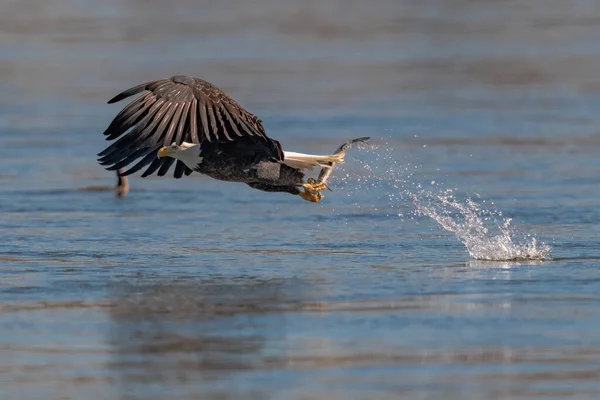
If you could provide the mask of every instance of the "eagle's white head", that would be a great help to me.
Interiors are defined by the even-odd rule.
[[[180,145],[173,143],[169,146],[165,146],[158,150],[158,158],[171,157],[181,161],[190,169],[195,170],[199,164],[203,161],[203,157],[200,156],[201,152],[200,144],[196,144],[184,142]]]

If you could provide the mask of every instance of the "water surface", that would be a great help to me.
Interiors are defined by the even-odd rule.
[[[34,0],[0,4],[0,235],[0,392],[2,399],[162,399],[167,398],[272,399],[466,399],[595,399],[600,396],[599,149],[600,82],[599,7],[596,1],[384,1],[234,1]],[[351,137],[372,136],[375,147],[352,149],[330,182],[333,190],[317,205],[286,194],[271,194],[198,176],[181,179],[132,177],[130,195],[120,200],[111,193],[79,190],[89,185],[112,185],[115,177],[95,163],[96,155],[105,145],[101,133],[122,105],[105,105],[114,94],[141,82],[180,73],[199,76],[218,85],[262,119],[269,134],[294,151],[328,152]],[[475,261],[463,236],[445,230],[413,200],[431,201],[438,216],[445,212],[438,199],[451,188],[455,204],[477,203],[471,211],[488,230],[476,230],[471,238],[487,244],[509,217],[516,243],[544,243],[550,247],[546,261]],[[456,223],[467,217],[454,209],[449,215]]]

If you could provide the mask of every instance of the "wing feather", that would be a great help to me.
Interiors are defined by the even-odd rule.
[[[204,136],[209,142],[213,142],[212,141],[208,124],[208,119],[205,102],[201,100],[199,104],[200,115],[199,115],[202,126],[202,130],[204,134]]]
[[[177,179],[181,178],[182,177],[186,167],[185,167],[184,163],[178,160],[177,160],[174,174],[174,178]]]
[[[225,137],[226,137],[228,141],[233,141],[232,137],[229,135],[228,130],[224,122],[221,114],[220,109],[215,109],[214,111],[217,121],[219,132],[222,132]]]
[[[177,132],[175,138],[175,143],[179,144],[186,140],[184,140],[184,133],[186,128],[188,124],[188,120],[190,104],[190,103],[185,102],[183,108],[177,128]]]
[[[170,145],[176,128],[177,128],[182,112],[185,105],[184,103],[177,103],[175,107],[175,112],[168,129],[166,133],[163,141],[163,145],[166,146]]]
[[[136,172],[137,172],[153,161],[156,157],[156,153],[160,146],[157,146],[154,148],[147,149],[148,153],[144,156],[144,158],[128,170],[126,171],[122,174],[120,175],[130,175]]]
[[[222,115],[224,116],[223,120],[227,123],[227,127],[225,129],[226,131],[231,130],[239,137],[243,136],[241,132],[238,129],[234,120],[227,109],[228,108],[223,108],[220,110]]]
[[[108,167],[107,170],[112,171],[117,170],[124,167],[124,166],[129,164],[139,158],[144,156],[144,160],[149,156],[153,149],[151,148],[142,148],[135,151],[129,156],[118,162],[112,166]],[[139,166],[142,163],[137,163],[134,167],[123,173],[120,175],[125,176],[135,172],[143,167],[144,165]],[[139,167],[135,171],[131,171],[137,167]]]
[[[142,178],[145,177],[149,176],[157,170],[157,169],[163,165],[166,160],[165,158],[161,159],[157,157],[151,163],[149,167],[145,170],[141,176]]]
[[[106,154],[98,160],[101,165],[106,165],[115,163],[135,153],[137,149],[146,147],[144,144],[145,140],[152,132],[150,128],[154,126],[155,116],[162,105],[163,101],[158,101],[153,104],[146,117],[132,130],[103,152],[98,155],[100,155],[106,152]],[[110,148],[114,146],[114,150]]]
[[[118,144],[120,147],[129,146],[139,140],[143,131],[146,127],[149,122],[151,121],[158,110],[164,103],[163,101],[159,100],[152,103],[149,109],[147,109],[146,114],[140,122],[127,128],[123,133],[132,128],[127,134],[118,141],[124,140]],[[110,140],[114,138],[108,137],[107,140]]]
[[[115,129],[121,126],[131,124],[135,119],[138,116],[145,110],[145,103],[149,101],[153,101],[152,93],[146,93],[133,101],[127,106],[117,115],[109,126],[104,133],[106,135],[110,135],[114,133]]]
[[[157,174],[159,176],[163,176],[167,173],[169,169],[175,161],[175,159],[173,158],[166,158],[165,157],[164,162],[161,166]]]
[[[153,83],[151,82],[146,82],[148,83],[141,84],[122,92],[108,101],[108,104],[110,104],[118,102],[126,98],[131,96],[142,92],[143,91],[148,90],[149,85]]]
[[[129,97],[147,91],[123,108],[115,117],[104,132],[106,140],[116,140],[98,154],[100,163],[110,170],[129,165],[141,159],[123,174],[128,175],[150,164],[142,176],[149,176],[156,172],[160,176],[165,175],[174,163],[173,159],[158,159],[156,152],[161,146],[173,143],[201,143],[205,141],[232,141],[245,136],[257,136],[274,143],[266,134],[261,122],[255,115],[247,111],[221,90],[208,82],[198,78],[186,76],[173,76],[173,77],[145,83],[126,90],[109,100],[109,104],[115,103]],[[184,174],[189,175],[192,171],[180,162],[176,162],[174,177],[180,177]]]
[[[198,135],[197,115],[198,113],[197,108],[198,102],[196,98],[194,98],[191,103],[189,111],[190,125],[191,143],[200,143]]]
[[[175,112],[176,104],[171,103],[166,105],[160,112],[164,115],[157,116],[153,123],[154,127],[148,127],[149,133],[144,145],[149,146],[154,146],[158,144],[163,142],[164,137],[168,131],[167,126],[170,122]]]
[[[251,120],[256,118],[254,115],[250,114],[251,118],[240,113],[238,108],[231,104],[225,104],[225,108],[233,118],[236,124],[237,125],[242,128],[242,131],[255,132],[256,128],[252,126]],[[259,135],[261,133],[257,132]]]
[[[216,119],[214,114],[213,107],[209,106],[207,108],[208,121],[209,123],[209,128],[212,133],[212,136],[217,140],[219,139],[218,134]]]

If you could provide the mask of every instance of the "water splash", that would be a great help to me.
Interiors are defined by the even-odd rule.
[[[407,191],[407,195],[413,202],[416,214],[426,216],[434,220],[445,230],[453,233],[465,246],[471,258],[476,260],[505,261],[550,260],[550,246],[542,242],[538,242],[537,238],[530,234],[522,234],[510,224],[513,219],[504,217],[500,211],[485,208],[480,204],[470,198],[460,201],[454,195],[452,190],[448,189],[438,192],[423,189],[417,192]]]
[[[407,216],[413,219],[425,216],[437,222],[441,228],[452,233],[463,243],[472,259],[488,261],[514,261],[551,260],[551,247],[540,241],[532,234],[524,234],[511,224],[512,219],[504,216],[502,212],[493,208],[493,203],[479,202],[470,198],[459,198],[453,189],[444,188],[440,183],[433,180],[426,190],[415,176],[420,166],[399,162],[393,154],[393,149],[386,144],[382,147],[373,144],[367,145],[361,144],[359,148],[375,155],[375,161],[358,161],[366,175],[364,180],[372,186],[386,186],[386,195],[391,203],[395,203],[398,208],[404,207],[409,209],[408,214],[399,213],[400,218]]]

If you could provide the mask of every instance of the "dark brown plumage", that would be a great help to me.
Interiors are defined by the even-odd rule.
[[[233,142],[241,138],[249,138],[251,144],[267,147],[274,160],[283,161],[283,152],[279,143],[266,135],[260,119],[246,110],[221,90],[210,83],[198,78],[186,76],[176,76],[142,84],[125,91],[108,101],[109,105],[144,91],[149,91],[128,104],[114,119],[104,133],[106,140],[119,139],[99,154],[99,162],[110,170],[116,170],[126,166],[141,158],[135,165],[127,170],[123,175],[130,175],[148,166],[141,177],[146,177],[156,172],[160,176],[165,175],[176,160],[172,158],[157,158],[157,149],[175,143],[179,145],[184,142],[199,144],[207,142]],[[193,171],[183,163],[177,160],[174,174],[174,178],[180,178],[183,174],[188,175]]]

